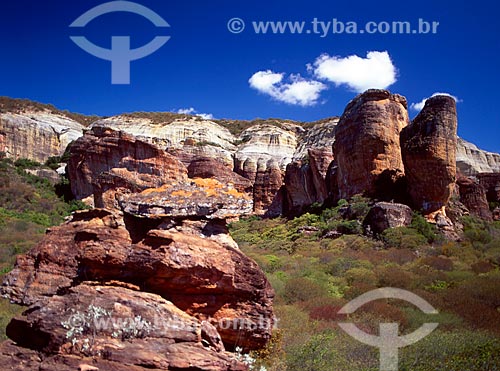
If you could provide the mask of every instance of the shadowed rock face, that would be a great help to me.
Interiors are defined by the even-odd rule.
[[[450,198],[456,177],[457,116],[455,99],[447,96],[437,96],[427,100],[425,106],[409,126],[403,129],[401,133],[401,147],[410,196],[414,207],[420,210],[425,214],[440,212],[444,213],[444,208]]]
[[[327,184],[326,179],[329,166],[333,159],[333,155],[331,151],[327,149],[308,149],[308,162],[304,163],[301,161],[295,161],[288,165],[285,173],[284,190],[285,196],[283,212],[286,215],[298,215],[315,203],[321,204],[327,199],[328,195]]]
[[[457,184],[459,188],[460,200],[467,208],[471,214],[487,220],[492,220],[492,215],[489,207],[485,188],[476,180],[463,176],[459,176],[457,180]]]
[[[490,202],[500,202],[500,173],[482,173],[477,175],[478,178],[481,185],[485,188],[487,199]]]
[[[410,225],[412,220],[412,209],[406,205],[394,203],[382,202],[377,202],[370,210],[363,223],[365,228],[369,228],[371,232],[378,234],[389,228],[401,227]]]
[[[396,180],[404,175],[404,169],[401,154],[399,136],[402,129],[409,124],[406,99],[401,96],[392,94],[385,90],[370,90],[356,97],[346,108],[336,128],[335,134],[334,157],[337,165],[336,180],[338,189],[334,198],[349,198],[356,194],[364,194],[374,197],[380,190],[384,193],[382,198],[390,198],[393,191],[390,186],[382,189],[377,189],[377,181],[382,172],[389,171],[397,175]]]

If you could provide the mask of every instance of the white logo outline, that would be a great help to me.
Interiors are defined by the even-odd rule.
[[[70,38],[75,44],[88,53],[98,58],[111,61],[112,73],[111,83],[126,85],[130,84],[130,62],[136,60],[143,58],[155,52],[163,46],[170,38],[170,36],[157,36],[147,44],[141,47],[134,49],[130,49],[130,36],[112,36],[111,44],[111,49],[106,49],[98,46],[89,41],[85,36],[70,36]],[[162,17],[152,10],[142,5],[128,1],[119,0],[105,3],[97,6],[84,13],[71,23],[69,27],[84,27],[92,20],[102,15],[115,12],[128,12],[140,15],[152,22],[157,27],[171,27]]]

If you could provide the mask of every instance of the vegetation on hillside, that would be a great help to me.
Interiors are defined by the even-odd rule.
[[[378,349],[357,342],[340,329],[336,323],[347,319],[337,313],[344,304],[361,294],[378,287],[396,287],[406,289],[419,295],[439,310],[439,314],[434,316],[426,315],[410,304],[402,301],[380,300],[364,306],[348,319],[365,331],[377,334],[380,322],[398,322],[401,334],[409,334],[426,322],[439,322],[439,328],[425,339],[400,351],[399,371],[475,371],[500,370],[500,222],[488,223],[469,216],[463,218],[465,230],[463,242],[450,242],[441,238],[435,227],[427,223],[423,217],[415,214],[411,226],[386,230],[381,236],[369,237],[363,235],[361,222],[368,210],[368,199],[356,197],[348,203],[343,200],[338,207],[306,214],[291,220],[250,217],[230,225],[231,234],[245,253],[254,258],[266,273],[276,292],[275,309],[279,322],[273,340],[267,349],[254,355],[268,371],[353,371],[378,371]],[[332,239],[325,236],[339,236],[331,231],[342,231],[343,236]]]
[[[42,168],[42,165],[28,159],[20,159],[14,162],[0,154],[0,279],[12,269],[17,255],[26,252],[33,247],[43,238],[47,227],[60,224],[72,211],[86,207],[80,201],[66,201],[57,195],[56,188],[65,188],[60,185],[52,185],[48,180],[29,174],[24,170]],[[8,300],[0,300],[0,340],[5,339],[5,327],[12,317],[21,312],[21,307],[9,304]]]
[[[18,99],[2,96],[0,98],[0,113],[21,113],[26,111],[43,112],[47,112],[64,116],[78,122],[84,126],[88,126],[95,121],[96,121],[102,117],[94,115],[86,115],[70,112],[66,110],[61,110],[50,104],[45,104],[26,99]]]

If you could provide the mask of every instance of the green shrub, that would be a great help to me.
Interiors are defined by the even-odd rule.
[[[381,236],[384,242],[390,247],[401,249],[406,249],[415,250],[420,248],[425,245],[426,245],[427,241],[426,237],[421,234],[416,230],[412,228],[404,227],[388,228],[383,232]]]
[[[427,242],[431,243],[442,240],[438,233],[437,227],[433,224],[429,223],[423,216],[417,213],[414,213],[412,218],[411,227],[415,230],[420,234],[426,238]]]

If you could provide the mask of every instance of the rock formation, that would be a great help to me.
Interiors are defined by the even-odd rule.
[[[394,95],[384,90],[370,90],[359,95],[348,104],[335,130],[334,158],[337,165],[336,182],[338,189],[335,199],[344,198],[349,198],[356,194],[363,194],[374,197],[379,196],[385,199],[391,199],[395,190],[388,184],[381,188],[377,186],[381,176],[389,178],[384,174],[393,174],[395,182],[405,174],[401,154],[399,136],[402,129],[409,124],[406,99],[398,95]]]
[[[490,221],[493,218],[489,207],[485,188],[475,179],[463,176],[458,176],[457,183],[459,190],[460,200],[467,208],[471,214]]]
[[[151,188],[140,193],[130,194],[122,194],[117,197],[121,210],[131,214],[149,218],[168,217],[183,217],[202,216],[208,219],[221,219],[249,215],[252,211],[253,202],[249,195],[240,192],[231,185],[222,183],[215,179],[196,178],[189,182],[172,182],[155,189]]]
[[[19,256],[13,271],[7,275],[2,287],[2,294],[18,304],[29,305],[30,309],[11,321],[6,332],[15,343],[7,342],[0,345],[0,359],[4,365],[26,362],[25,370],[44,366],[64,370],[84,363],[104,369],[131,370],[157,369],[162,370],[247,370],[245,366],[223,349],[232,350],[236,346],[249,350],[261,348],[269,339],[273,325],[272,306],[273,292],[264,274],[255,263],[239,251],[228,234],[224,219],[234,214],[221,212],[233,209],[230,204],[236,199],[228,197],[218,202],[225,203],[215,219],[208,219],[193,209],[189,215],[176,211],[160,215],[125,207],[125,218],[105,209],[77,212],[69,222],[49,230],[44,240],[27,254]],[[150,204],[147,208],[147,192],[141,195],[144,209],[150,211],[157,203],[156,190],[150,193]]]
[[[500,172],[498,173],[481,173],[477,175],[480,184],[485,188],[487,200],[490,202],[500,202]]]
[[[0,152],[4,152],[7,157],[15,159],[22,158],[28,158],[43,163],[51,156],[61,156],[70,142],[74,141],[82,135],[84,126],[77,122],[67,117],[60,114],[55,114],[48,111],[35,111],[29,110],[27,111],[18,113],[10,112],[0,114]]]
[[[474,176],[480,173],[489,173],[500,172],[500,154],[486,151],[480,149],[475,145],[466,141],[461,138],[457,138],[457,143],[456,162],[458,171],[465,176]]]
[[[191,160],[188,166],[188,178],[211,178],[216,179],[220,182],[226,184],[232,184],[237,191],[245,193],[252,194],[253,191],[252,182],[248,179],[236,173],[229,167],[217,159],[204,157],[200,158],[195,158]]]
[[[326,179],[328,168],[333,159],[333,155],[331,151],[327,149],[308,149],[307,161],[295,161],[287,166],[285,176],[284,187],[285,199],[282,212],[286,215],[299,215],[308,207],[315,203],[321,204],[328,198],[328,193]]]
[[[401,227],[410,225],[412,220],[412,209],[406,205],[394,203],[383,202],[379,202],[372,206],[363,223],[366,229],[373,233],[378,234],[389,228]]]
[[[140,140],[128,134],[99,126],[95,126],[71,146],[71,156],[68,166],[69,177],[71,182],[71,190],[77,199],[82,199],[93,196],[96,207],[114,207],[116,203],[115,192],[136,192],[149,188],[157,187],[172,181],[180,182],[187,179],[187,169],[174,156],[170,155],[155,145]]]
[[[455,99],[447,96],[436,96],[427,100],[425,106],[409,126],[403,129],[401,133],[401,141],[402,153],[410,196],[414,207],[427,215],[438,213],[445,215],[444,209],[450,198],[455,181],[456,173],[457,120]]]

